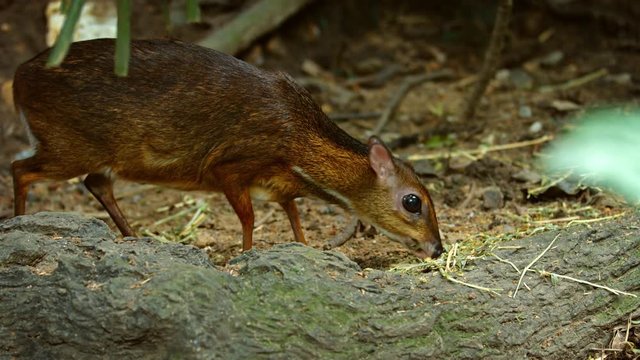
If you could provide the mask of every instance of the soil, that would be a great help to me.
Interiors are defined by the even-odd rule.
[[[495,8],[486,2],[459,0],[440,5],[435,2],[403,1],[370,3],[366,1],[316,2],[239,56],[264,68],[282,70],[302,79],[312,77],[325,86],[309,88],[328,115],[381,113],[408,75],[448,68],[454,73],[449,79],[419,84],[408,93],[381,135],[401,157],[467,149],[471,150],[559,135],[570,123],[571,119],[585,109],[608,104],[633,102],[639,93],[640,41],[634,16],[640,12],[638,2],[588,2],[580,9],[554,8],[545,2],[523,1],[516,4],[499,73],[491,83],[470,123],[461,123],[455,118],[478,73],[491,32]],[[447,156],[413,162],[433,197],[443,237],[450,248],[454,243],[472,248],[486,238],[510,239],[576,221],[615,216],[628,210],[617,198],[592,188],[551,192],[539,197],[527,197],[527,190],[540,186],[540,182],[516,180],[514,175],[526,170],[540,176],[537,159],[546,142],[533,145],[466,156]],[[163,239],[190,242],[207,249],[215,263],[221,265],[241,253],[240,223],[222,194],[192,193],[121,181],[115,185],[120,206],[139,233]],[[0,81],[6,90],[16,66],[45,48],[45,1],[4,1],[0,2]],[[27,211],[73,211],[93,215],[114,226],[104,211],[77,179],[64,182],[35,184],[29,194]],[[387,269],[395,264],[418,261],[409,251],[366,226],[339,250],[364,268]],[[12,216],[11,159],[29,147],[25,132],[8,102],[0,104],[0,219]],[[351,220],[340,208],[314,199],[301,199],[298,204],[305,233],[310,245],[320,249]],[[255,247],[264,248],[293,240],[293,235],[284,212],[275,204],[256,202]],[[204,22],[211,20],[210,25],[177,25],[170,36],[192,41],[205,37],[219,19],[232,16],[239,9],[224,1],[203,3]],[[136,3],[134,38],[168,37],[161,10],[150,1]],[[376,123],[376,116],[339,120],[339,124],[355,137],[364,140]],[[541,87],[565,83],[606,68],[604,75],[582,85],[546,92]],[[310,73],[309,60],[321,69]],[[191,219],[198,225],[183,231]],[[346,91],[331,91],[337,87]]]

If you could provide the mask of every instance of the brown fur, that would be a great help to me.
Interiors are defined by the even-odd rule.
[[[279,202],[288,213],[297,240],[304,242],[293,198],[310,195],[336,202],[391,233],[395,239],[409,237],[415,241],[400,240],[416,251],[429,244],[427,255],[438,255],[442,250],[435,216],[429,195],[411,169],[397,159],[392,160],[397,171],[392,182],[380,180],[370,166],[368,147],[349,136],[326,117],[305,90],[284,74],[265,72],[235,58],[209,49],[173,41],[156,40],[132,42],[129,76],[122,78],[113,75],[114,40],[103,39],[74,43],[60,68],[45,69],[48,50],[17,68],[14,81],[14,96],[16,108],[23,113],[37,142],[35,156],[13,163],[16,214],[23,214],[27,185],[41,179],[67,179],[91,173],[84,183],[104,206],[125,235],[134,235],[112,197],[110,175],[134,181],[161,184],[182,189],[219,191],[224,192],[243,224],[243,249],[250,249],[253,218],[250,196],[251,189],[258,188],[270,193],[270,200]],[[417,192],[425,203],[428,215],[420,219],[409,219],[394,206],[395,187]]]

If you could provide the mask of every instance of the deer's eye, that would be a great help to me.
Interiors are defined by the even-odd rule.
[[[409,195],[405,195],[402,199],[402,204],[405,209],[406,210],[411,213],[416,214],[420,214],[422,209],[422,204],[421,200],[417,195],[413,194],[407,194]]]

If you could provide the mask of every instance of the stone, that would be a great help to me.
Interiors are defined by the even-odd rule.
[[[501,189],[495,186],[485,188],[482,193],[483,205],[483,209],[490,210],[502,208],[504,205],[504,195],[501,190]]]

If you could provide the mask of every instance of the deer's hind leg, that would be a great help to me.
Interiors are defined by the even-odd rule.
[[[37,157],[33,156],[22,160],[17,160],[12,163],[12,172],[14,192],[14,216],[23,215],[25,214],[26,200],[29,185],[39,180],[49,178],[42,168],[42,163]]]
[[[118,228],[124,236],[135,236],[135,233],[127,221],[119,207],[113,194],[113,181],[107,175],[100,173],[91,173],[85,178],[84,183],[87,188],[102,205],[106,210]]]

